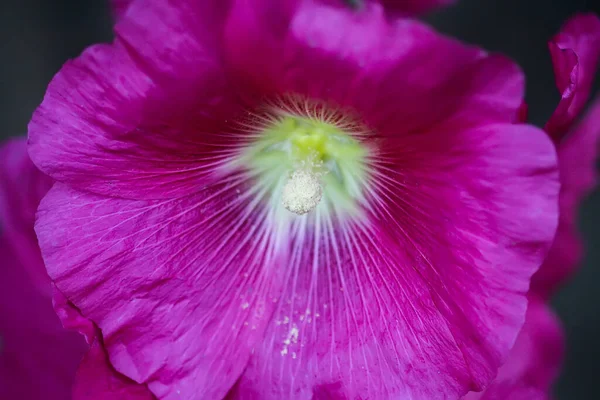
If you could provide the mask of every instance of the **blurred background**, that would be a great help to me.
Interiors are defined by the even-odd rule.
[[[0,138],[25,134],[30,115],[42,99],[47,83],[67,59],[76,57],[88,44],[111,41],[111,20],[107,3],[102,0],[2,0],[0,13]],[[444,10],[428,17],[428,21],[442,31],[490,50],[504,53],[515,59],[523,68],[527,76],[527,100],[531,122],[541,127],[548,118],[559,101],[546,42],[557,32],[566,18],[577,12],[590,11],[600,13],[599,0],[460,0],[458,6]],[[556,398],[560,400],[600,399],[600,385],[597,366],[600,361],[600,212],[600,191],[596,191],[584,204],[580,212],[579,221],[587,246],[587,256],[579,272],[553,300],[553,304],[564,323],[568,339],[566,360],[562,375],[555,388]]]

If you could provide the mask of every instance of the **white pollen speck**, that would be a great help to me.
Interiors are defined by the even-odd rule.
[[[305,214],[316,208],[322,197],[322,187],[318,176],[307,170],[301,169],[293,172],[290,178],[284,186],[282,194],[282,203],[286,209],[296,214],[301,215]]]
[[[289,336],[290,340],[291,338],[292,343],[297,343],[299,331],[297,327],[294,326],[290,331]]]
[[[296,344],[298,341],[298,337],[299,331],[297,327],[293,326],[290,330],[288,334],[286,339],[283,342],[283,350],[281,350],[281,355],[283,356],[287,354],[288,354],[288,346],[291,344]],[[293,358],[295,358],[295,353],[292,353]]]
[[[243,309],[247,309],[249,306],[249,304],[250,303],[246,302],[242,304],[241,307]]]
[[[296,359],[297,356],[295,352],[292,352],[292,358],[295,359]]]
[[[285,324],[289,323],[289,317],[285,316],[284,315],[283,324]]]

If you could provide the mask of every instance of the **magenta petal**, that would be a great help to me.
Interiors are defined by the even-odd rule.
[[[52,299],[54,309],[62,324],[67,329],[78,332],[83,335],[89,346],[96,341],[96,328],[92,321],[82,316],[79,310],[77,310],[59,290],[53,284]]]
[[[129,6],[132,2],[134,0],[109,0],[111,10],[114,16],[117,20],[121,18],[121,17],[126,11]]]
[[[398,11],[402,13],[409,14],[419,14],[427,12],[439,7],[447,6],[456,2],[458,0],[381,0],[381,3],[391,10]]]
[[[85,352],[85,343],[78,334],[64,330],[53,311],[50,299],[45,293],[40,293],[31,281],[3,234],[0,238],[0,258],[2,277],[0,281],[0,399],[43,399],[60,400],[69,398],[77,367]]]
[[[42,261],[33,228],[35,211],[40,200],[50,186],[49,180],[36,169],[27,156],[25,139],[15,139],[0,148],[0,270],[1,274],[0,283],[0,399],[42,399],[61,400],[69,397],[77,366],[85,351],[85,342],[77,334],[63,329],[52,308],[50,283]]]
[[[113,369],[109,362],[107,353],[99,342],[95,341],[81,363],[77,372],[76,379],[73,390],[73,400],[153,400],[155,398],[145,385],[138,384],[124,377]]]
[[[582,14],[571,18],[563,27],[560,33],[555,36],[549,43],[549,47],[553,63],[557,86],[561,94],[561,100],[557,108],[545,127],[548,133],[557,140],[567,133],[571,125],[583,109],[588,99],[600,56],[600,20],[595,14]]]
[[[553,145],[542,130],[524,125],[505,124],[452,133],[437,132],[421,137],[398,138],[396,166],[383,170],[374,196],[372,213],[365,225],[337,224],[324,217],[320,227],[295,240],[286,277],[285,289],[263,343],[255,352],[248,367],[231,396],[235,398],[281,399],[341,398],[380,399],[395,398],[434,399],[456,398],[475,388],[484,388],[495,375],[496,370],[511,348],[524,321],[529,280],[545,256],[556,225],[556,199],[558,188]],[[428,175],[421,172],[423,152],[411,150],[427,144]],[[505,154],[518,154],[528,156],[507,159]]]
[[[526,321],[508,358],[505,363],[500,369],[494,382],[482,393],[470,393],[463,400],[526,400],[549,399],[551,387],[558,375],[564,354],[564,335],[560,322],[544,301],[538,298],[532,297],[528,307]]]
[[[261,7],[247,0],[238,0],[228,21],[226,32],[227,59],[241,82],[257,93],[257,97],[272,96],[282,93],[295,93],[352,109],[358,113],[360,119],[382,133],[407,134],[429,129],[439,123],[449,120],[463,125],[494,121],[513,122],[523,101],[524,76],[516,65],[503,57],[487,54],[481,50],[442,36],[418,21],[402,20],[390,23],[379,6],[370,3],[363,11],[355,12],[308,1],[298,2],[295,9],[285,3],[261,0]],[[281,23],[273,25],[269,23],[273,18]],[[343,30],[335,27],[344,26]]]
[[[272,296],[276,296],[276,281],[269,277],[280,270],[277,258],[269,250],[271,238],[258,214],[249,214],[235,187],[230,184],[181,199],[149,202],[112,199],[79,192],[57,183],[41,204],[36,228],[49,273],[60,290],[101,329],[111,363],[120,372],[139,383],[146,383],[155,395],[162,399],[189,398],[220,398],[228,391],[244,368],[254,346],[262,337],[273,306]]]
[[[545,262],[532,280],[532,292],[547,297],[551,296],[559,285],[565,281],[577,267],[581,261],[583,254],[583,248],[577,225],[577,219],[578,211],[582,201],[597,186],[596,162],[598,158],[598,148],[600,144],[600,98],[594,104],[579,125],[558,144],[558,152],[561,186],[559,209],[560,218],[559,224],[554,242]]]
[[[151,400],[155,398],[145,385],[139,384],[118,373],[111,365],[101,340],[101,333],[90,320],[82,316],[80,312],[71,304],[61,292],[54,288],[53,295],[53,301],[55,310],[65,328],[79,332],[83,335],[90,346],[87,353],[79,365],[73,386],[73,400]]]
[[[116,27],[117,37],[114,44],[91,46],[78,58],[67,63],[50,83],[43,102],[36,111],[29,125],[29,153],[38,167],[53,178],[90,191],[125,198],[167,198],[192,192],[208,174],[207,168],[217,163],[211,153],[226,147],[220,135],[225,112],[233,112],[224,76],[216,55],[214,35],[218,30],[226,2],[201,2],[183,1],[177,2],[133,2]]]
[[[50,300],[50,282],[42,261],[33,226],[38,205],[40,201],[52,185],[52,181],[34,166],[27,153],[27,144],[24,138],[10,140],[0,148],[0,229],[4,232],[5,240],[9,241],[20,264],[28,272],[32,284],[36,286],[41,293],[45,293]]]

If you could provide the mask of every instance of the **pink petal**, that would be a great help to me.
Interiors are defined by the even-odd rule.
[[[549,394],[552,386],[559,373],[564,354],[564,334],[559,320],[542,299],[532,297],[529,304],[525,324],[505,364],[501,367],[495,380],[483,393],[470,393],[463,400],[538,400],[545,400],[550,398]]]
[[[33,228],[35,210],[39,201],[49,186],[48,180],[33,166],[26,153],[25,141],[16,139],[1,147],[0,152],[0,270],[2,276],[0,280],[0,399],[38,399],[61,400],[69,397],[77,366],[85,351],[85,343],[77,334],[64,330],[53,311],[50,295],[50,283],[40,256]]]
[[[53,311],[50,299],[33,285],[16,255],[8,244],[3,234],[0,238],[0,254],[2,277],[0,281],[0,399],[43,399],[60,400],[69,398],[72,384],[78,364],[85,352],[85,342],[75,333],[64,330]]]
[[[376,178],[381,180],[373,196],[373,209],[369,221],[363,225],[339,224],[324,219],[322,226],[295,240],[285,282],[285,289],[261,347],[257,348],[245,373],[230,396],[235,399],[388,398],[441,399],[456,398],[475,388],[482,388],[495,376],[496,370],[512,346],[524,320],[529,279],[545,255],[555,228],[557,186],[553,145],[542,130],[522,125],[505,124],[458,132],[437,131],[413,137],[398,137],[389,154],[396,154],[395,165],[387,165]],[[506,158],[506,154],[526,154],[528,157]],[[421,169],[424,158],[427,162],[427,173]]]
[[[598,99],[578,126],[558,144],[558,154],[560,171],[561,189],[559,204],[560,210],[559,224],[553,245],[544,263],[532,280],[532,291],[540,295],[547,297],[551,296],[557,288],[561,284],[572,274],[581,262],[583,254],[583,247],[577,225],[577,216],[581,202],[586,198],[597,185],[596,163],[598,158],[598,148],[600,144],[600,99]]]
[[[178,200],[133,201],[104,198],[80,192],[57,183],[40,206],[37,230],[49,273],[60,290],[101,329],[111,362],[118,371],[140,383],[146,383],[155,395],[162,399],[187,398],[222,398],[244,369],[251,351],[262,336],[273,306],[272,298],[277,292],[275,275],[283,269],[276,256],[268,251],[273,241],[265,229],[264,214],[257,208],[252,215],[245,211],[248,206],[231,183]]]
[[[124,377],[113,369],[109,361],[105,350],[99,342],[95,341],[79,366],[73,391],[73,400],[151,400],[155,399],[146,386],[138,384]]]
[[[427,12],[439,7],[447,6],[456,2],[458,0],[381,0],[382,4],[391,10],[398,11],[402,13],[411,14],[419,14]]]
[[[96,340],[97,329],[94,325],[92,321],[82,316],[79,310],[72,305],[62,292],[60,292],[54,284],[52,287],[52,301],[54,309],[62,324],[65,328],[79,333],[83,336],[90,347]]]
[[[114,44],[91,46],[78,58],[67,63],[51,82],[43,102],[36,111],[29,126],[30,155],[40,169],[57,180],[94,192],[127,198],[167,198],[194,191],[208,173],[207,168],[217,163],[213,154],[229,145],[220,133],[225,111],[234,113],[227,95],[228,91],[216,54],[214,37],[227,2],[203,2],[181,1],[175,5],[165,1],[150,2],[140,1],[133,3],[116,27],[117,37]]]
[[[41,294],[45,292],[50,300],[50,282],[43,264],[33,228],[37,207],[41,199],[51,187],[52,181],[34,166],[27,153],[27,144],[24,138],[10,140],[0,147],[0,224],[5,236],[4,240],[8,240],[13,248],[19,264],[26,270],[30,277],[32,285],[36,286]]]
[[[82,334],[90,346],[87,353],[79,365],[73,386],[73,400],[151,400],[155,398],[145,385],[138,384],[117,372],[111,364],[103,344],[101,331],[88,319],[84,317],[79,312],[58,289],[54,288],[53,293],[54,308],[64,327]]]
[[[600,56],[600,20],[595,14],[580,14],[570,19],[563,27],[560,33],[555,36],[549,43],[549,47],[553,62],[557,86],[561,94],[561,100],[557,108],[545,127],[546,131],[557,141],[568,132],[569,128],[583,109],[588,99]]]
[[[489,56],[480,49],[469,47],[440,35],[418,21],[402,20],[391,23],[386,19],[382,9],[372,3],[359,13],[308,1],[296,2],[294,7],[286,2],[260,1],[261,7],[249,0],[238,0],[230,16],[226,29],[227,58],[238,78],[237,83],[256,93],[249,97],[268,97],[283,93],[295,93],[355,110],[366,123],[379,131],[393,133],[412,133],[427,129],[442,121],[455,118],[455,123],[469,124],[494,121],[514,121],[523,100],[523,75],[517,66],[500,56]],[[278,24],[268,23],[276,19]]]
[[[26,140],[22,138],[9,141],[0,150],[0,212],[3,233],[0,239],[6,249],[1,256],[3,277],[0,315],[1,325],[0,337],[4,338],[5,353],[0,357],[0,375],[2,379],[0,386],[1,399],[30,399],[39,398],[60,400],[70,398],[71,385],[80,383],[82,379],[75,379],[75,371],[87,348],[82,338],[75,333],[63,330],[60,321],[67,328],[84,334],[91,344],[95,340],[96,333],[92,323],[83,317],[71,306],[60,292],[53,290],[42,260],[33,228],[36,210],[40,201],[52,184],[51,180],[40,172],[29,159]],[[114,384],[105,386],[104,391],[96,390],[94,399],[111,391],[114,399],[133,400],[137,397],[122,397],[123,391],[114,389]],[[96,371],[102,367],[112,373],[104,357],[100,359]],[[100,388],[98,379],[85,382],[84,386]],[[90,364],[94,358],[87,354],[85,363]],[[57,319],[52,308],[52,299],[56,311],[61,321]],[[41,381],[38,386],[29,383]],[[22,319],[25,314],[31,321]],[[12,249],[8,251],[7,242]]]
[[[134,0],[109,0],[111,10],[117,20],[124,14],[129,6],[133,1]]]

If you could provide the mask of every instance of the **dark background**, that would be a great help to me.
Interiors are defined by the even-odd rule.
[[[0,0],[0,132],[0,138],[24,134],[32,112],[41,100],[48,82],[66,60],[76,56],[87,46],[93,43],[110,41],[112,24],[107,4],[102,0]],[[523,68],[527,76],[527,101],[532,123],[541,126],[548,118],[559,100],[546,43],[551,36],[557,32],[565,19],[576,12],[587,11],[600,12],[599,2],[592,0],[460,0],[459,5],[430,16],[427,20],[442,31],[490,50],[502,52],[514,58]],[[555,387],[558,400],[600,399],[600,313],[598,307],[600,300],[600,192],[596,191],[584,204],[580,212],[580,226],[586,240],[588,253],[579,273],[552,301],[564,323],[568,338],[567,354],[562,376]]]

